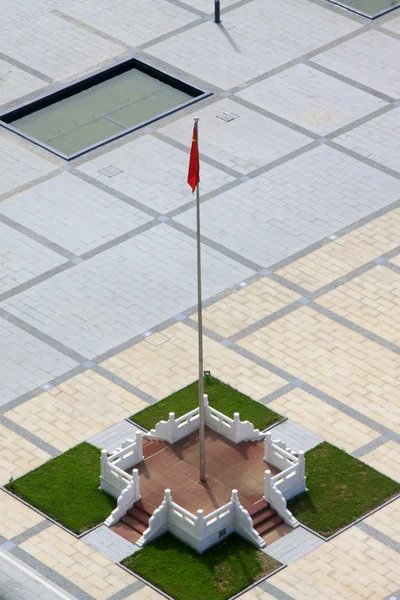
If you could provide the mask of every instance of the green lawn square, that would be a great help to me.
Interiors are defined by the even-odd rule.
[[[122,561],[122,564],[177,600],[225,600],[244,589],[267,574],[277,569],[281,564],[239,536],[234,534],[221,543],[200,554],[193,550],[176,538],[169,534],[165,534],[131,556]]]
[[[400,492],[400,485],[386,476],[340,449],[324,442],[305,453],[306,481],[308,491],[294,499],[288,502],[288,508],[299,521],[319,533],[327,537],[346,526]]]

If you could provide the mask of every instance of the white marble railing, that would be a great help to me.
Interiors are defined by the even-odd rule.
[[[242,441],[252,441],[261,440],[265,437],[259,430],[254,428],[253,424],[248,421],[240,421],[240,417],[239,413],[234,413],[233,419],[228,417],[210,406],[208,402],[208,396],[204,394],[205,416],[205,424],[212,429],[235,443],[239,443]],[[199,426],[199,408],[197,408],[176,419],[173,412],[169,413],[169,417],[168,421],[159,421],[146,437],[166,440],[171,444],[197,430]]]
[[[299,524],[287,507],[287,501],[282,492],[277,488],[269,470],[265,471],[264,488],[264,500],[269,503],[274,510],[281,516],[286,523],[293,527],[297,527]]]
[[[138,470],[134,469],[130,478],[129,482],[119,495],[117,502],[117,506],[105,522],[108,527],[118,522],[133,506],[137,501],[141,499],[140,492],[140,483]]]
[[[172,501],[170,490],[166,490],[163,502],[150,519],[149,526],[137,543],[142,546],[168,531],[196,550],[201,553],[235,531],[260,548],[264,547],[265,543],[254,529],[252,520],[249,514],[239,502],[237,490],[232,491],[231,501],[204,517],[202,510],[198,510],[196,516]]]
[[[131,481],[132,477],[123,470],[132,467],[143,460],[142,433],[137,431],[135,440],[127,440],[114,452],[108,456],[107,450],[102,450],[101,455],[101,467],[100,488],[104,491],[118,499],[121,493]]]

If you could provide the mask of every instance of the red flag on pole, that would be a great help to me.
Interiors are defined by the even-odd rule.
[[[192,194],[194,192],[200,180],[200,171],[199,156],[198,145],[197,124],[196,120],[193,131],[192,143],[191,147],[187,181],[192,190]]]

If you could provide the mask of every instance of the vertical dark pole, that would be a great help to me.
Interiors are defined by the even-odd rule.
[[[221,23],[220,16],[220,0],[214,0],[215,4],[215,23],[219,24]]]

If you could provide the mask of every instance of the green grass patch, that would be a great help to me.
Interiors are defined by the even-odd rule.
[[[116,500],[98,489],[100,484],[100,450],[87,443],[82,443],[14,481],[12,487],[9,483],[5,487],[75,533],[80,534],[105,520],[116,506]]]
[[[249,420],[257,428],[262,430],[277,422],[281,421],[283,417],[219,380],[211,376],[205,377],[204,384],[205,392],[208,396],[210,405],[232,419],[234,412],[239,412],[241,421]],[[169,412],[174,412],[177,418],[194,409],[198,406],[198,382],[196,381],[162,400],[132,415],[131,419],[139,425],[149,430],[153,428],[158,421],[168,420]]]
[[[305,454],[305,461],[308,491],[289,502],[287,507],[299,521],[326,537],[346,526],[400,492],[400,485],[347,453],[327,443],[325,441]]]
[[[201,555],[170,534],[165,534],[136,553],[121,562],[125,566],[153,584],[177,600],[225,600],[279,567],[280,563],[262,552],[242,538],[234,534],[221,543],[211,548]]]

